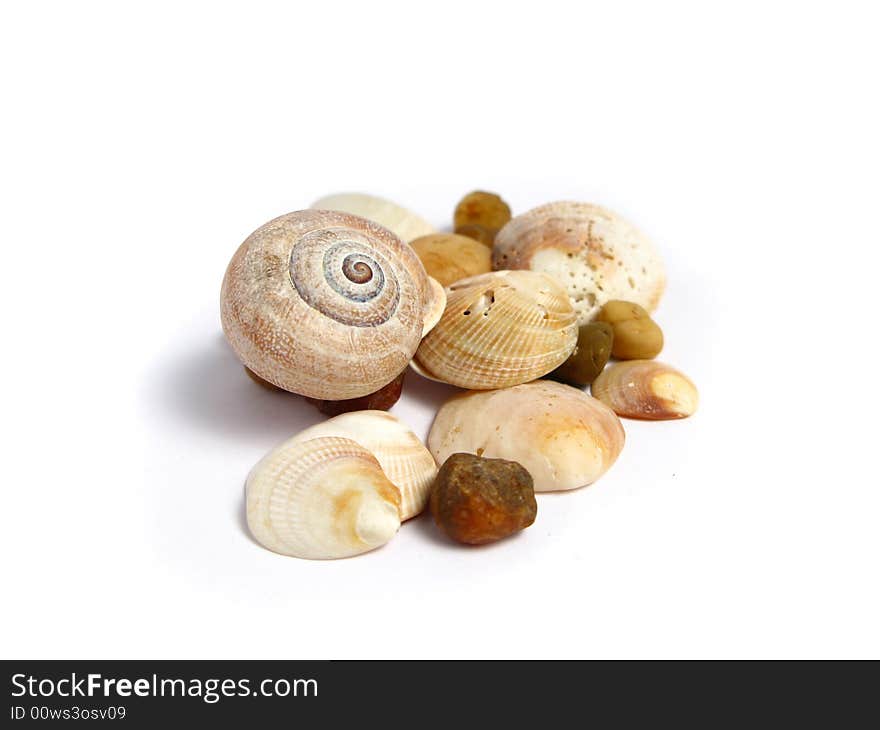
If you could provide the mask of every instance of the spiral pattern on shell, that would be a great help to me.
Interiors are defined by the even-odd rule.
[[[418,346],[423,331],[441,303],[415,252],[388,230],[375,223],[347,213],[322,210],[304,210],[281,216],[258,229],[241,245],[228,266],[221,293],[221,319],[226,337],[242,362],[262,379],[286,390],[312,398],[338,400],[360,397],[379,390],[403,371]]]
[[[391,262],[360,232],[342,228],[328,228],[308,232],[293,244],[289,261],[289,270],[292,284],[306,303],[323,314],[345,325],[364,327],[376,326],[389,320],[397,310],[400,298],[400,287]]]

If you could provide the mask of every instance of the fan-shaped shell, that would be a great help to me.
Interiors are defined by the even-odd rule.
[[[256,540],[269,549],[282,554],[303,558],[328,559],[347,557],[369,551],[386,543],[396,534],[400,524],[399,510],[400,493],[384,473],[375,457],[361,445],[349,439],[324,437],[299,442],[289,441],[269,453],[254,467],[247,480],[247,519],[249,528]]]
[[[258,229],[238,248],[227,269],[221,292],[221,317],[225,335],[242,362],[263,379],[283,389],[313,398],[335,400],[355,398],[377,391],[401,373],[416,350],[425,328],[438,309],[437,292],[412,249],[383,227],[368,220],[341,212],[309,210],[282,215]]]
[[[634,302],[651,311],[658,305],[665,286],[665,269],[658,252],[649,239],[636,228],[614,212],[593,204],[573,202],[558,202],[544,205],[515,217],[502,228],[496,236],[493,248],[493,269],[527,269],[549,273],[564,285],[577,311],[579,324],[587,324],[607,301],[615,299]]]
[[[387,228],[404,241],[408,242],[418,237],[432,233],[436,230],[432,225],[418,215],[395,203],[377,196],[361,193],[339,193],[323,197],[313,203],[311,209],[334,210],[353,214],[375,222]]]
[[[654,360],[630,360],[616,363],[603,371],[592,384],[592,394],[622,417],[647,420],[664,420],[684,418],[694,414],[698,405],[698,392],[693,382],[684,374],[669,366]]]
[[[384,472],[401,492],[401,519],[406,520],[422,512],[427,502],[429,493],[437,473],[437,466],[432,455],[413,432],[392,414],[382,411],[372,410],[346,413],[306,429],[292,438],[288,443],[300,442],[319,437],[339,437],[351,439],[365,448],[375,456]]]
[[[550,276],[530,271],[503,271],[489,273],[462,280],[447,288],[447,303],[443,316],[435,327],[423,340],[412,363],[415,370],[427,377],[470,389],[490,389],[510,386],[534,380],[551,371],[566,360],[576,344],[577,330],[575,313],[564,289]]]
[[[451,454],[462,452],[489,458],[500,458],[518,462],[532,475],[535,491],[552,491],[567,490],[591,484],[610,468],[623,448],[625,436],[620,420],[608,407],[580,390],[555,382],[540,380],[510,388],[485,392],[470,392],[453,397],[440,408],[428,436],[428,448],[441,466]]]

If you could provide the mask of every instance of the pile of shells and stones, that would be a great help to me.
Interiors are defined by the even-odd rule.
[[[684,418],[695,412],[698,398],[694,384],[682,373],[653,359],[663,350],[663,332],[651,318],[665,287],[664,264],[650,240],[620,216],[595,204],[552,202],[514,217],[499,195],[475,191],[455,207],[453,233],[438,232],[422,218],[390,201],[360,193],[322,197],[311,208],[283,215],[256,229],[234,253],[222,283],[221,314],[224,334],[250,376],[263,386],[301,395],[331,418],[298,434],[265,455],[247,478],[247,523],[257,541],[272,551],[301,558],[324,559],[354,556],[386,544],[404,522],[429,507],[439,528],[458,543],[481,544],[504,538],[534,523],[537,511],[535,492],[569,490],[592,484],[613,465],[625,443],[620,417],[656,420]],[[398,400],[408,366],[425,377],[466,389],[439,407],[425,444],[388,409]]]

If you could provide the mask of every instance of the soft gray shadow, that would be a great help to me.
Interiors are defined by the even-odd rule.
[[[262,547],[253,536],[248,526],[247,519],[247,513],[246,494],[242,491],[242,495],[236,507],[235,515],[238,526],[241,531],[246,536],[250,543],[261,548]]]
[[[428,509],[423,513],[403,523],[402,529],[410,530],[426,541],[444,548],[451,549],[461,548],[440,530],[435,523]]]
[[[267,390],[251,380],[221,334],[197,342],[181,357],[165,365],[158,378],[156,396],[165,409],[194,427],[213,432],[220,436],[252,441],[269,446],[307,427],[326,419],[317,409],[298,396],[284,392]]]
[[[407,399],[416,401],[428,406],[435,411],[452,396],[464,392],[463,390],[454,386],[431,380],[420,375],[409,367],[404,383],[403,394]]]

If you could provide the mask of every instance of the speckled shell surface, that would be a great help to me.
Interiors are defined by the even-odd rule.
[[[515,217],[500,230],[495,239],[493,250],[493,269],[527,269],[544,272],[553,276],[564,285],[577,312],[579,325],[589,322],[606,302],[613,299],[636,302],[651,312],[656,308],[664,291],[666,278],[664,265],[653,243],[639,230],[615,213],[598,205],[574,202],[558,202],[544,205]]]
[[[439,409],[428,436],[428,448],[440,466],[452,454],[462,452],[490,458],[500,458],[518,462],[533,476],[535,491],[556,491],[573,489],[593,483],[613,465],[624,445],[625,435],[619,419],[607,406],[578,389],[555,382],[540,380],[510,388],[484,392],[470,392],[455,396]]]
[[[281,554],[310,559],[328,559],[348,557],[371,550],[384,544],[396,534],[400,524],[399,512],[400,494],[384,473],[375,457],[361,445],[349,439],[325,437],[298,442],[290,440],[268,453],[252,470],[246,484],[246,501],[248,526],[255,539],[265,547]]]
[[[413,250],[385,228],[363,218],[341,212],[308,210],[282,215],[258,229],[238,248],[227,269],[221,291],[221,317],[224,333],[241,361],[261,378],[281,388],[313,398],[339,400],[360,397],[379,390],[404,370],[417,348],[428,319],[437,314],[437,293]]]
[[[552,278],[541,273],[526,271],[503,271],[484,274],[459,281],[446,289],[446,310],[436,326],[423,340],[411,365],[416,371],[427,377],[469,389],[490,389],[511,386],[539,378],[563,363],[573,349],[577,338],[576,317],[568,297],[563,288]]]
[[[361,193],[339,193],[323,197],[313,203],[310,208],[342,211],[363,217],[387,228],[404,241],[408,242],[417,237],[433,233],[436,229],[420,216],[397,204],[377,196]]]
[[[430,490],[437,473],[437,466],[431,454],[414,433],[395,416],[384,411],[371,410],[346,413],[306,429],[292,438],[288,443],[300,442],[319,437],[339,437],[351,439],[365,448],[375,456],[386,475],[401,492],[401,519],[406,520],[422,512],[426,505]]]

